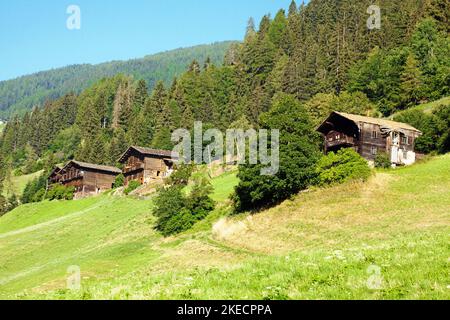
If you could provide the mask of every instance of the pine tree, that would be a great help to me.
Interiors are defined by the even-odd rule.
[[[422,75],[420,68],[419,70],[418,62],[411,53],[406,60],[406,64],[403,71],[401,75],[401,83],[400,87],[401,91],[401,97],[403,102],[407,107],[418,104],[422,97],[423,88]]]
[[[112,128],[116,129],[120,127],[126,131],[134,114],[133,97],[133,93],[130,81],[128,80],[119,85],[116,95],[114,103]]]
[[[248,41],[256,35],[255,24],[253,17],[249,18],[247,25],[245,37],[245,41]]]
[[[258,32],[258,36],[260,39],[264,39],[268,33],[271,25],[271,22],[270,15],[264,15],[260,23]]]
[[[145,102],[148,97],[148,91],[147,84],[145,80],[138,80],[134,95],[134,101],[133,116],[135,116],[143,109]]]
[[[298,11],[297,2],[296,4],[295,0],[292,0],[290,6],[289,5],[288,15],[289,17],[293,17],[293,16],[297,15]]]
[[[286,31],[287,25],[287,21],[284,10],[279,10],[273,21],[272,21],[268,31],[268,35],[271,42],[277,46],[278,48],[282,47],[284,38],[284,35]]]
[[[120,156],[126,151],[129,146],[126,136],[125,132],[122,128],[118,128],[114,133],[113,137],[110,142],[109,147],[108,158],[109,160],[107,164],[112,165],[116,165]]]

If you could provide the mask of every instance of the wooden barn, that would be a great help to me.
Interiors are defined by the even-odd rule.
[[[414,147],[415,141],[422,133],[415,128],[407,124],[388,120],[344,113],[338,112],[334,112],[316,129],[324,136],[325,142],[325,152],[336,151],[342,148],[354,148],[359,154],[370,162],[374,161],[377,154],[382,152],[388,154],[393,165],[412,165],[416,160],[416,155]]]
[[[153,181],[162,179],[169,176],[173,172],[174,162],[173,156],[171,151],[146,148],[142,147],[132,146],[122,155],[118,161],[124,165],[123,170],[123,174],[125,177],[125,184],[127,184],[131,181],[137,181],[142,184],[147,184]]]
[[[61,177],[61,173],[62,167],[58,166],[56,166],[50,174],[47,180],[48,181],[48,185],[56,184],[60,182]]]
[[[121,170],[115,167],[99,165],[72,160],[68,163],[56,175],[53,183],[59,183],[65,186],[74,186],[76,195],[77,198],[89,195],[97,194],[103,191],[111,189],[115,181],[116,176],[120,174]]]

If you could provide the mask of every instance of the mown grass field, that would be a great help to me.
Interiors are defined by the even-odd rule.
[[[13,299],[289,299],[450,299],[450,154],[414,166],[393,171],[379,171],[368,183],[351,183],[326,189],[319,189],[304,193],[276,207],[258,214],[230,217],[227,199],[237,181],[233,172],[214,179],[215,197],[219,204],[215,212],[192,230],[176,237],[163,238],[153,230],[154,219],[151,214],[152,201],[125,197],[104,196],[73,202],[48,202],[20,207],[0,219],[0,298]],[[82,290],[74,292],[66,288],[68,266],[80,266]]]

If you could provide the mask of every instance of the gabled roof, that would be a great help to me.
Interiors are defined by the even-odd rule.
[[[127,149],[127,151],[119,158],[119,162],[123,162],[127,158],[131,151],[135,150],[135,151],[146,156],[154,156],[158,157],[171,158],[173,157],[178,158],[178,154],[176,153],[172,153],[172,151],[155,149],[148,148],[144,147],[132,146]]]
[[[97,170],[107,172],[120,174],[122,171],[118,168],[112,166],[108,166],[95,164],[77,161],[75,160],[70,160],[62,170],[66,169],[69,165],[73,164],[80,167],[81,168]]]
[[[364,123],[375,124],[387,129],[399,131],[400,130],[408,130],[417,132],[421,134],[421,131],[408,124],[403,123],[385,119],[377,118],[370,117],[334,111],[327,119],[318,129],[319,132],[323,132],[321,130],[329,121],[334,115],[340,116],[354,122],[355,124]]]
[[[51,176],[60,172],[63,168],[62,166],[56,165],[54,169],[50,172],[49,176]]]

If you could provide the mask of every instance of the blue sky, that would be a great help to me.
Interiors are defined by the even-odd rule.
[[[292,0],[126,0],[121,0],[9,0],[0,2],[0,80],[10,79],[22,75],[78,63],[98,63],[113,60],[121,60],[140,57],[150,54],[177,48],[226,40],[242,40],[249,17],[254,17],[257,24],[265,13],[275,14],[280,8],[287,8]],[[66,23],[69,16],[66,12],[68,5],[78,5],[81,10],[81,30],[67,30]]]

